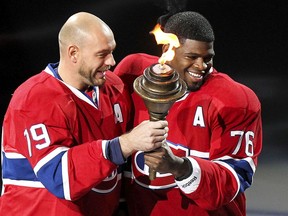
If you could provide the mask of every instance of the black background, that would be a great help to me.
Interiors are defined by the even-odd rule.
[[[213,27],[216,35],[215,47],[216,55],[214,59],[214,67],[218,70],[226,73],[236,80],[252,88],[258,96],[262,104],[263,115],[263,150],[259,162],[259,166],[284,164],[288,162],[288,148],[286,143],[288,130],[288,102],[287,49],[288,5],[287,1],[249,0],[205,0],[201,1],[187,0],[186,5],[186,10],[193,10],[201,13],[209,20]],[[143,52],[160,55],[161,47],[157,45],[153,36],[149,34],[155,25],[159,16],[168,12],[165,0],[101,0],[88,1],[73,0],[69,1],[59,0],[26,1],[10,0],[0,2],[0,48],[1,120],[2,121],[12,93],[18,85],[31,76],[41,71],[49,62],[58,62],[58,45],[57,38],[59,30],[68,17],[76,12],[85,11],[95,14],[107,23],[113,31],[118,45],[113,55],[118,63],[125,55],[136,52]],[[186,0],[175,0],[177,7]],[[287,168],[282,175],[287,178]]]

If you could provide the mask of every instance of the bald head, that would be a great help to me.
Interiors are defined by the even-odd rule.
[[[112,30],[100,19],[94,15],[86,12],[80,12],[73,15],[65,22],[60,31],[58,36],[59,40],[60,60],[59,59],[58,71],[59,75],[64,82],[80,90],[85,90],[89,86],[102,86],[105,82],[105,71],[109,70],[110,67],[115,65],[115,61],[112,53],[116,46],[116,44]]]
[[[106,23],[101,20],[101,19],[94,15],[86,12],[80,12],[71,16],[65,23],[62,27],[60,31],[58,36],[60,52],[69,45],[74,44],[80,46],[90,39],[95,39],[95,33],[97,37],[113,35],[112,31]]]

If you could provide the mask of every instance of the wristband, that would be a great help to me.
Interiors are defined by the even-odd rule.
[[[107,141],[106,148],[106,153],[107,159],[116,164],[116,165],[120,165],[126,162],[123,156],[122,151],[120,146],[119,137],[118,137],[111,140]]]
[[[189,172],[186,174],[182,176],[175,178],[176,181],[181,181],[187,178],[192,174],[193,170],[192,164],[191,163],[188,158],[184,157],[183,156],[184,162],[185,163],[186,162],[188,164],[190,172]]]
[[[194,192],[195,191],[196,191],[200,184],[201,178],[201,171],[200,167],[198,163],[194,158],[190,157],[188,157],[189,163],[191,164],[193,168],[192,172],[189,176],[182,180],[178,181],[175,178],[175,181],[181,191],[182,191],[186,194],[189,194]]]

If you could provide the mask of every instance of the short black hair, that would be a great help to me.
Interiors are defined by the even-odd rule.
[[[176,35],[178,37],[179,41],[183,43],[186,39],[196,40],[206,42],[214,42],[215,38],[213,30],[211,25],[207,19],[202,15],[197,12],[190,11],[186,11],[184,12],[180,12],[173,15],[168,19],[164,27],[164,32],[168,33],[172,33]]]

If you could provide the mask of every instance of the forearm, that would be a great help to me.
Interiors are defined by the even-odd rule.
[[[189,177],[180,181],[176,181],[179,188],[185,195],[197,203],[201,208],[212,210],[217,208],[228,203],[235,197],[239,190],[239,181],[236,172],[228,165],[226,166],[220,165],[211,161],[202,159],[189,157],[189,161],[192,163],[193,171]]]
[[[79,198],[92,189],[93,187],[101,182],[111,174],[117,167],[116,165],[106,158],[103,154],[103,149],[101,143],[106,142],[101,140],[88,143],[86,143],[69,149],[66,151],[61,152],[40,166],[38,164],[39,169],[35,170],[38,178],[47,189],[57,197],[69,200],[74,200]],[[47,178],[47,176],[53,176],[53,178]],[[51,158],[48,154],[46,158]],[[52,151],[51,155],[55,153]]]

